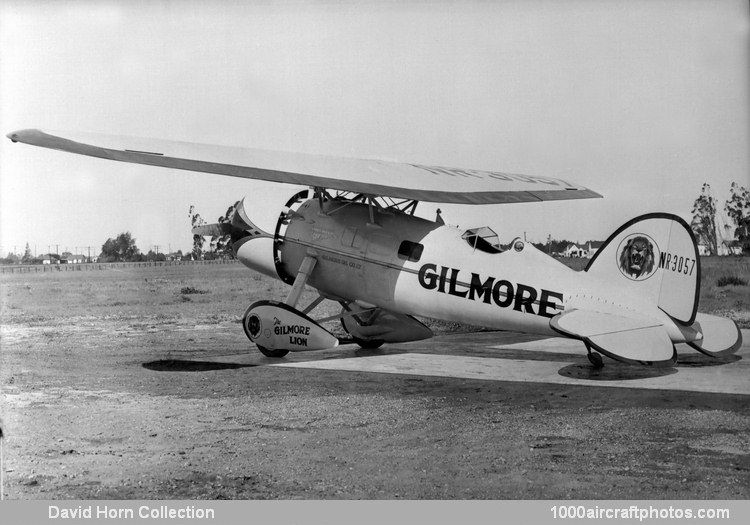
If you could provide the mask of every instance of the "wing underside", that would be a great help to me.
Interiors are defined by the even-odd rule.
[[[234,147],[101,135],[44,132],[36,129],[26,129],[7,134],[12,141],[94,157],[124,162],[322,188],[420,201],[468,204],[488,204],[593,198],[602,197],[597,192],[562,179],[495,172],[360,159],[352,159]]]

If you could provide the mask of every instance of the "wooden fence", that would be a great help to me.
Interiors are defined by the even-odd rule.
[[[66,271],[90,271],[105,270],[119,268],[132,268],[149,267],[170,266],[193,265],[230,264],[237,264],[239,261],[235,259],[215,259],[217,260],[180,261],[127,262],[103,263],[80,263],[28,265],[0,265],[0,274],[13,273],[32,273]]]

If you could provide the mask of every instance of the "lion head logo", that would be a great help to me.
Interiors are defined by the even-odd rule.
[[[247,317],[245,321],[246,325],[246,331],[250,338],[254,340],[256,338],[260,335],[262,324],[260,319],[257,314],[253,313]]]
[[[628,237],[621,242],[619,250],[619,267],[622,273],[627,277],[634,280],[643,280],[649,277],[653,274],[655,266],[657,246],[655,242],[648,236],[644,234],[635,234]]]

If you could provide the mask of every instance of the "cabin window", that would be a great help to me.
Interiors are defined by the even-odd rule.
[[[406,240],[401,243],[399,248],[398,253],[399,258],[404,259],[410,261],[416,262],[420,260],[423,250],[423,246],[422,244],[409,241]]]
[[[473,248],[488,253],[502,253],[507,247],[500,245],[498,236],[490,227],[481,227],[467,230],[462,234],[462,238]]]

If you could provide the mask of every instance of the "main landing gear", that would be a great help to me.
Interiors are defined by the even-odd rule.
[[[244,332],[248,338],[252,340],[251,334],[257,334],[260,328],[258,316],[248,315],[253,306],[250,306],[245,313],[242,320]],[[258,350],[267,357],[276,358],[281,358],[285,356],[289,353],[289,349],[270,349],[256,343]]]
[[[604,366],[602,356],[598,353],[593,351],[590,345],[585,342],[585,345],[588,353],[587,354],[588,359],[595,369],[600,369]]]
[[[364,309],[351,302],[340,302],[343,309],[341,314],[347,313],[350,315],[342,315],[341,320],[342,327],[351,337],[354,342],[363,349],[376,349],[384,344],[384,340],[373,337],[366,333],[368,330],[381,314],[382,310],[378,308],[372,309]]]
[[[313,320],[305,315],[322,301],[322,296],[301,312],[295,309],[300,298],[305,284],[317,261],[314,257],[308,255],[302,262],[290,291],[284,303],[269,301],[260,301],[253,304],[246,310],[242,320],[244,332],[263,355],[273,358],[282,358],[292,350],[311,350],[321,343],[322,336],[325,347],[336,344],[335,338]]]

